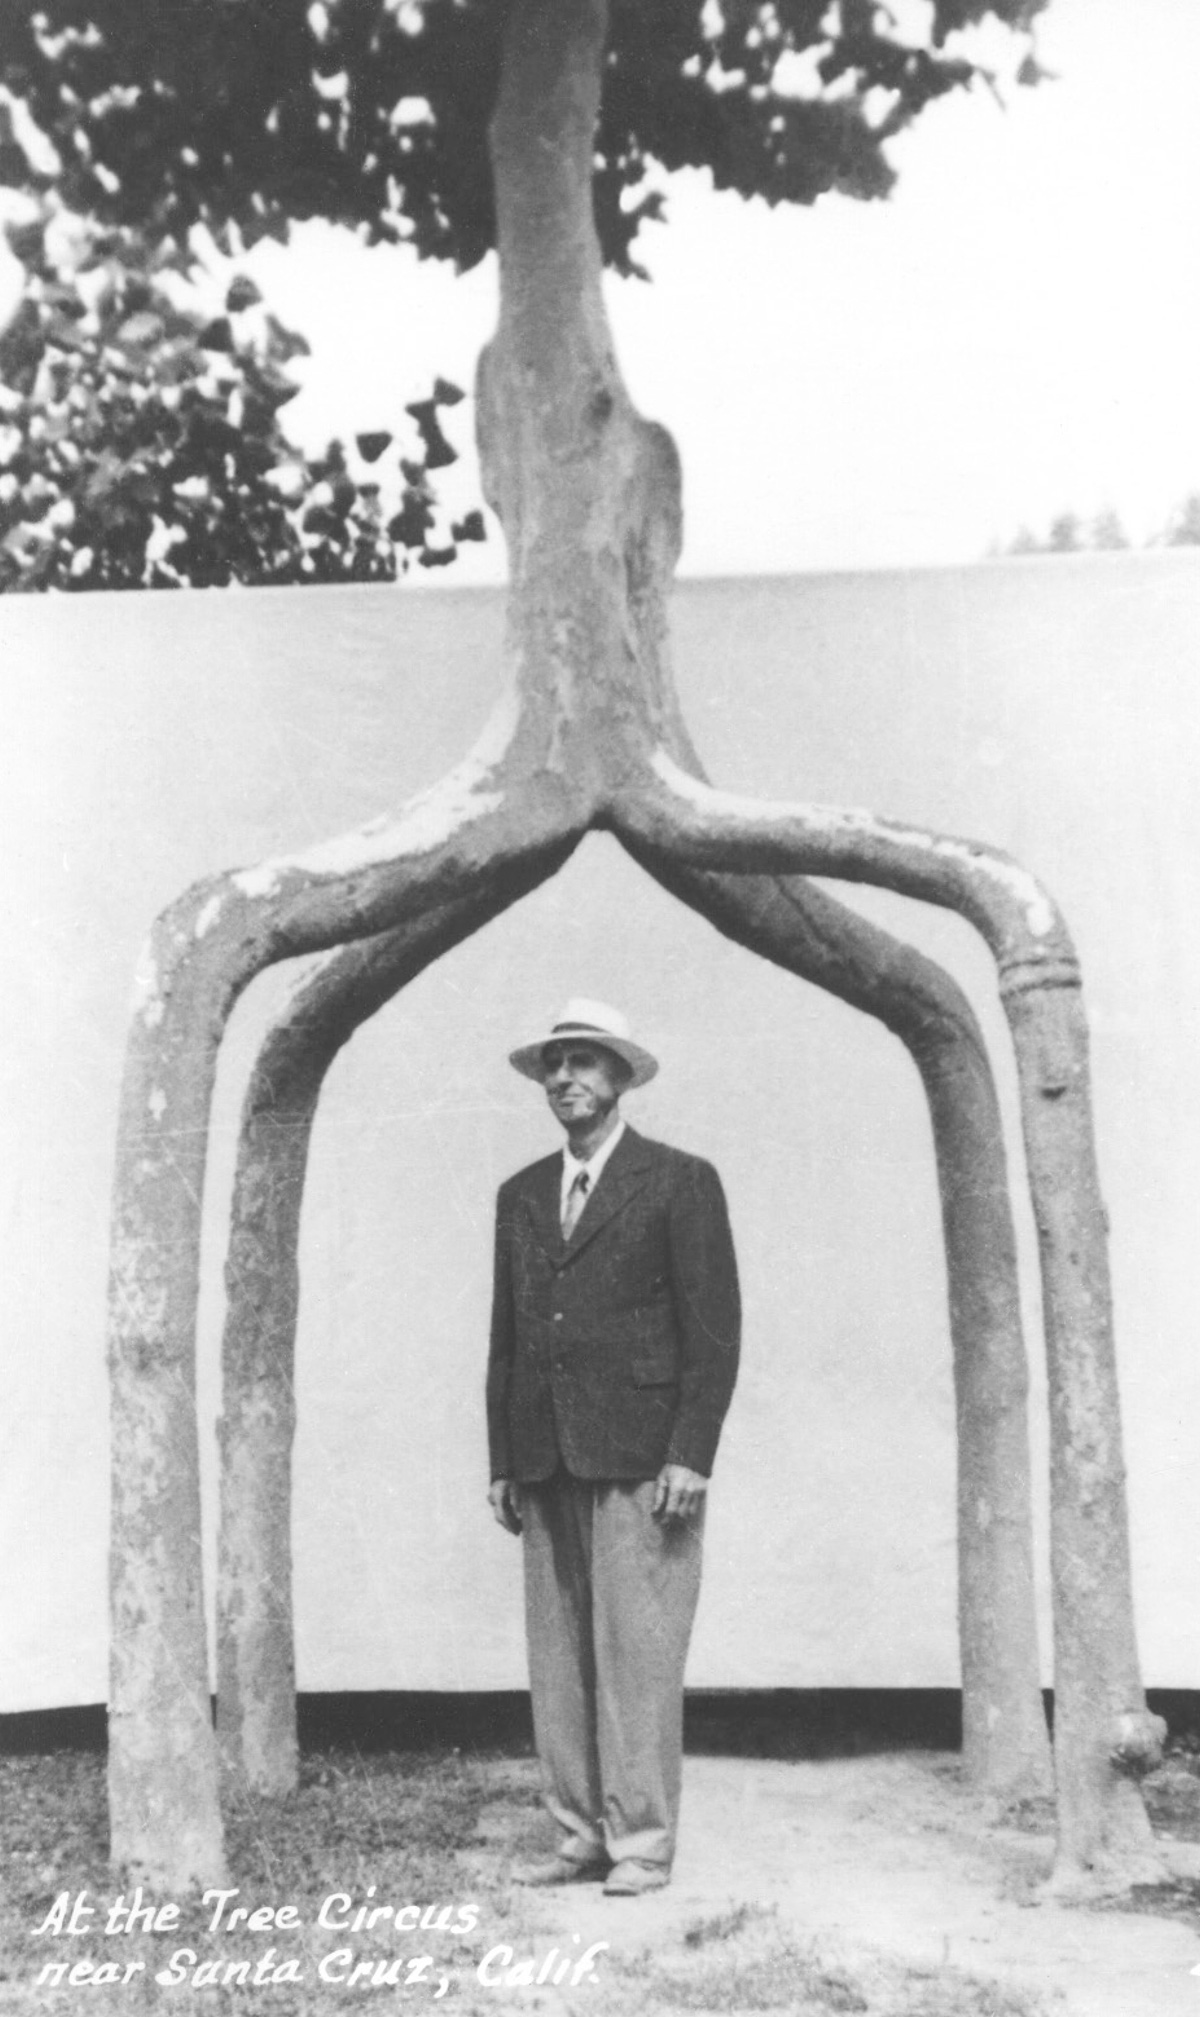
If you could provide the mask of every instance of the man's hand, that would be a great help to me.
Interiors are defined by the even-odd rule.
[[[656,1479],[653,1507],[653,1516],[664,1521],[686,1520],[697,1514],[703,1505],[708,1481],[703,1475],[683,1465],[666,1463]]]
[[[494,1481],[489,1488],[488,1498],[495,1520],[511,1533],[520,1535],[522,1528],[519,1507],[518,1486],[511,1480],[502,1478]]]

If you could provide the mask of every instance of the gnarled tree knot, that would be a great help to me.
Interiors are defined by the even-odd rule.
[[[1157,1768],[1162,1762],[1164,1741],[1167,1734],[1167,1725],[1164,1719],[1144,1707],[1120,1713],[1112,1727],[1109,1757],[1114,1768],[1129,1777],[1140,1778]]]

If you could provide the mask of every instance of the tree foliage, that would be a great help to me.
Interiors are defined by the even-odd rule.
[[[22,226],[8,225],[7,235],[25,268],[24,297],[0,335],[0,591],[390,581],[411,564],[442,566],[457,557],[456,540],[484,537],[482,513],[471,512],[446,535],[429,473],[457,459],[438,421],[438,408],[458,402],[458,389],[439,380],[431,397],[413,402],[407,455],[381,460],[394,442],[389,431],[359,436],[354,454],[335,441],[317,458],[302,454],[284,435],[279,414],[300,389],[287,367],[308,345],[270,314],[250,276],[234,273],[218,316],[197,303],[192,256],[169,240],[156,244],[132,226],[105,226],[65,212],[52,200]]]
[[[1049,527],[1048,550],[1054,553],[1064,554],[1080,551],[1082,546],[1084,530],[1082,522],[1078,514],[1071,510],[1066,510],[1057,514]]]
[[[458,389],[443,384],[415,408],[412,451],[392,483],[351,475],[348,452],[336,441],[318,458],[303,456],[283,436],[278,413],[300,390],[286,365],[307,346],[266,311],[253,280],[234,275],[220,316],[212,317],[189,301],[187,254],[170,245],[153,247],[132,227],[101,228],[53,213],[14,235],[27,273],[24,298],[0,339],[0,590],[90,589],[393,580],[411,557],[428,566],[454,559],[455,544],[439,538],[428,470],[455,458],[437,423],[437,403],[451,403]],[[358,463],[379,464],[392,436],[360,437]],[[482,536],[480,517],[457,528],[463,537]]]
[[[265,317],[255,332],[237,303],[207,331],[181,305],[177,287],[198,225],[233,255],[314,215],[472,267],[495,242],[495,215],[487,136],[509,0],[37,0],[0,11],[0,179],[91,223],[87,254],[72,265],[36,234],[20,251],[31,264],[28,297],[0,345],[5,427],[0,439],[0,588],[388,579],[413,556],[426,567],[453,559],[456,538],[482,537],[482,515],[470,512],[449,538],[436,531],[428,473],[452,457],[429,401],[417,417],[424,441],[398,496],[374,485],[336,445],[314,462],[289,449],[277,416],[294,388],[285,370],[296,341]],[[662,210],[662,171],[705,166],[719,188],[804,203],[831,189],[866,198],[885,195],[893,182],[887,143],[933,100],[980,78],[963,33],[990,19],[1026,38],[1020,81],[1037,81],[1031,28],[1047,0],[930,0],[921,35],[872,0],[613,0],[592,193],[605,258],[622,272],[640,271],[632,250],[642,221]],[[40,159],[22,145],[9,108],[21,108],[45,143]]]
[[[1044,539],[1039,537],[1026,525],[1021,526],[1006,547],[992,547],[993,555],[1027,556],[1041,554],[1068,554],[1086,551],[1120,551],[1129,549],[1131,542],[1117,511],[1106,505],[1088,521],[1073,510],[1064,510],[1055,516]],[[1200,546],[1200,492],[1192,492],[1172,511],[1165,526],[1145,541],[1148,546]]]
[[[409,239],[419,252],[473,266],[494,243],[495,219],[486,136],[509,0],[149,0],[38,0],[29,8],[6,8],[0,31],[0,75],[60,150],[67,202],[81,211],[183,241],[192,225],[236,226],[244,244],[312,215],[366,229],[372,238]],[[1038,81],[1031,27],[1048,0],[930,0],[923,36],[903,31],[877,0],[614,0],[593,188],[605,257],[621,271],[637,270],[631,249],[642,221],[662,207],[655,171],[704,166],[719,188],[806,204],[830,189],[865,198],[886,195],[894,180],[886,145],[933,100],[983,75],[966,51],[963,32],[991,19],[1028,38],[1019,81]]]
[[[1089,543],[1094,549],[1102,551],[1115,551],[1127,549],[1130,542],[1118,514],[1112,506],[1105,506],[1093,517],[1089,529]]]
[[[1200,491],[1190,493],[1173,515],[1164,535],[1166,544],[1170,546],[1200,546]]]

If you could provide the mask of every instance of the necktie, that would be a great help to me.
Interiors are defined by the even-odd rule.
[[[562,1229],[564,1240],[568,1240],[574,1231],[585,1204],[589,1188],[590,1179],[586,1168],[582,1168],[577,1173],[570,1187],[562,1217]]]

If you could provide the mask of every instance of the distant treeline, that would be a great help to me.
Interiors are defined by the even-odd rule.
[[[1129,549],[1133,545],[1115,509],[1105,508],[1090,519],[1069,509],[1059,513],[1052,521],[1045,537],[1039,537],[1027,526],[1021,526],[1008,544],[993,542],[986,557],[1038,554],[1067,554],[1088,551],[1111,551]],[[1172,513],[1166,525],[1145,543],[1150,546],[1200,546],[1200,491],[1195,491]]]

